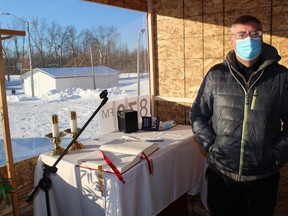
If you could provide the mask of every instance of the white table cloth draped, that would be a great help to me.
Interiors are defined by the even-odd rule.
[[[93,215],[102,216],[148,216],[155,215],[161,211],[178,198],[187,192],[193,195],[201,192],[205,160],[199,148],[192,137],[192,131],[190,126],[179,125],[169,130],[153,132],[144,132],[140,131],[132,134],[125,134],[121,132],[115,132],[103,135],[99,140],[88,140],[84,142],[85,148],[80,150],[69,151],[57,165],[58,170],[56,175],[49,175],[53,185],[49,191],[51,211],[52,216],[61,216],[65,215],[74,216],[89,216]],[[77,166],[95,151],[95,158],[100,156],[96,153],[99,146],[114,139],[121,139],[122,135],[129,135],[143,139],[163,139],[165,142],[157,142],[160,149],[151,155],[153,161],[154,175],[149,175],[148,166],[146,160],[143,160],[131,169],[123,174],[126,183],[124,184],[112,173],[103,172],[103,195],[101,194],[99,181],[97,177],[97,170],[93,170]],[[43,172],[42,167],[44,163],[51,166],[53,165],[57,158],[46,153],[40,155],[35,170],[35,186],[42,177]],[[41,191],[34,197],[34,216],[47,215],[46,210],[45,191]]]

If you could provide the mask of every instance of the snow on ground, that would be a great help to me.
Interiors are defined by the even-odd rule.
[[[77,119],[78,127],[82,127],[98,107],[102,100],[99,95],[103,89],[89,90],[85,90],[77,88],[69,89],[62,91],[53,90],[39,98],[33,98],[24,95],[22,84],[19,76],[11,76],[10,81],[6,83],[8,108],[9,112],[9,120],[12,144],[13,152],[14,162],[39,155],[40,154],[52,150],[54,146],[50,139],[44,136],[51,132],[50,115],[57,114],[59,118],[59,129],[62,131],[70,127],[69,112],[74,109],[77,113]],[[122,74],[119,79],[119,83],[118,87],[107,88],[109,101],[113,100],[117,100],[129,97],[133,97],[137,95],[137,74],[132,75]],[[78,140],[90,138],[94,138],[100,135],[99,128],[99,119],[97,114],[80,136]],[[2,128],[1,126],[0,137],[0,166],[6,165]],[[149,93],[148,80],[147,75],[141,78],[141,95],[146,95]],[[62,138],[61,146],[67,146],[72,138],[68,135]],[[12,95],[12,89],[16,89],[16,94]]]

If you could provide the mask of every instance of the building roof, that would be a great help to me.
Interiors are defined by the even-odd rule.
[[[36,70],[40,71],[54,78],[62,78],[75,77],[92,76],[92,67],[68,67],[66,68],[38,68],[32,69],[36,71]],[[115,75],[119,73],[117,70],[104,66],[94,66],[93,68],[95,75],[100,76]],[[31,71],[27,72],[21,76],[22,79],[27,77],[31,75]]]

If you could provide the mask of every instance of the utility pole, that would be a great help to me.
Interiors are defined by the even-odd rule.
[[[31,40],[29,27],[29,23],[30,22],[26,21],[26,26],[28,35],[28,39],[29,53],[29,62],[30,66],[31,78],[31,93],[33,98],[35,96],[34,89],[34,79],[33,75],[34,77],[32,62],[32,53]]]
[[[34,75],[33,71],[32,58],[32,52],[31,39],[29,26],[29,22],[18,17],[11,13],[5,12],[0,12],[1,15],[8,15],[12,16],[17,19],[25,23],[27,31],[28,38],[29,56],[29,61],[31,76],[31,94],[33,98],[35,96],[34,91],[34,79],[33,75]]]
[[[90,50],[91,64],[92,71],[93,81],[93,85],[95,91],[96,88],[95,73],[94,71],[93,60],[92,46],[90,43]]]
[[[137,95],[140,96],[140,37],[142,32],[142,35],[145,31],[145,29],[140,29],[142,30],[138,31],[138,42],[137,57],[137,85],[138,89],[137,91]]]

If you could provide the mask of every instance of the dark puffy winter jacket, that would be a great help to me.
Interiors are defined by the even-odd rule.
[[[288,120],[288,69],[277,62],[281,59],[274,47],[264,43],[262,50],[261,65],[257,71],[253,72],[248,81],[244,77],[237,69],[235,53],[234,51],[229,52],[223,64],[218,64],[211,68],[205,77],[194,102],[191,109],[190,118],[192,129],[201,146],[207,154],[208,164],[220,171],[224,174],[238,181],[246,181],[259,179],[272,174],[276,172],[281,164],[288,160],[288,130],[287,126]]]

